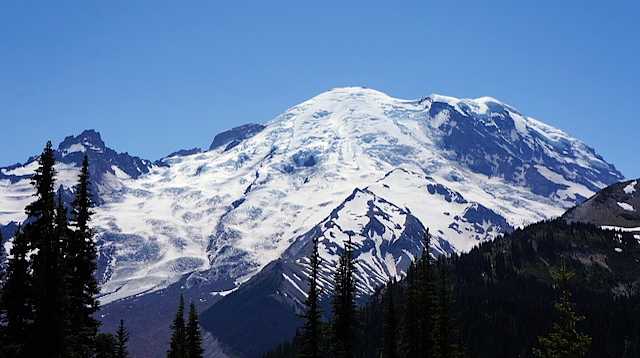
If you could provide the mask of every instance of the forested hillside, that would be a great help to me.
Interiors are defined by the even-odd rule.
[[[484,243],[462,255],[439,260],[428,265],[430,274],[421,274],[421,264],[414,265],[406,278],[396,284],[389,284],[371,297],[369,303],[357,310],[354,326],[354,355],[361,357],[400,357],[414,354],[415,344],[410,344],[413,335],[425,337],[419,356],[432,357],[451,357],[458,356],[483,358],[544,357],[544,349],[564,349],[558,341],[539,339],[543,337],[575,337],[566,344],[585,338],[583,347],[572,347],[587,350],[586,357],[640,357],[640,297],[638,287],[640,275],[640,240],[637,234],[602,230],[592,225],[576,223],[568,224],[559,219],[534,224],[491,242]],[[285,343],[266,356],[271,357],[291,357],[305,352],[305,331],[301,330],[292,343]],[[325,333],[320,356],[333,356],[331,334]],[[416,311],[415,292],[424,292],[426,285],[427,299],[419,302]],[[564,282],[555,281],[552,273],[569,272]],[[551,332],[558,333],[553,326],[555,322],[558,329],[567,328],[562,334],[546,336]],[[333,322],[324,322],[323,327],[330,332]],[[442,349],[443,345],[444,341],[450,349]],[[421,332],[422,327],[431,332]],[[541,350],[534,356],[534,349]],[[427,278],[416,280],[415,276]]]

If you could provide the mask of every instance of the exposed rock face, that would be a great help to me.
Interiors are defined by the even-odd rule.
[[[209,150],[214,150],[224,146],[224,151],[230,150],[244,140],[252,137],[261,131],[266,127],[260,124],[244,124],[246,125],[239,126],[223,132],[216,135],[214,139],[209,148]]]
[[[600,226],[610,226],[626,228],[640,228],[640,180],[632,180],[614,184],[602,190],[583,203],[569,210],[563,217],[567,222],[580,222],[591,223]]]

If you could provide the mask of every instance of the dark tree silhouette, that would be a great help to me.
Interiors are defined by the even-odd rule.
[[[356,322],[355,293],[356,289],[354,275],[353,244],[350,236],[349,236],[339,261],[339,265],[335,277],[335,289],[332,306],[333,306],[332,328],[333,334],[332,344],[333,356],[339,358],[343,357],[348,358],[353,357],[354,339],[354,329]]]
[[[314,237],[313,242],[312,251],[309,256],[309,288],[307,297],[305,301],[305,312],[303,316],[304,322],[301,337],[303,344],[301,356],[311,358],[316,358],[320,357],[321,321],[321,314],[319,306],[319,288],[318,283],[319,265],[318,242],[318,238]]]
[[[187,358],[202,358],[204,353],[202,346],[202,340],[199,322],[198,315],[195,304],[192,302],[190,306],[188,323],[186,329]]]
[[[32,296],[31,298],[32,286],[32,279],[29,273],[30,269],[30,262],[27,258],[29,250],[29,244],[21,228],[19,228],[14,237],[7,266],[7,278],[3,289],[2,302],[6,315],[7,324],[4,342],[0,351],[9,357],[24,357],[26,353],[24,349],[27,338],[30,334],[30,330],[33,317]]]
[[[534,355],[539,358],[577,358],[584,357],[587,353],[591,344],[591,337],[578,331],[576,324],[586,318],[575,312],[574,306],[571,300],[571,294],[568,288],[568,282],[572,279],[575,274],[567,269],[564,262],[563,262],[558,270],[552,272],[552,276],[556,285],[560,292],[560,297],[558,301],[555,305],[555,309],[559,316],[559,320],[553,323],[551,330],[548,335],[538,338],[539,345],[534,350]]]
[[[95,277],[97,255],[93,235],[93,231],[89,226],[92,214],[93,202],[91,198],[89,164],[87,156],[85,155],[77,184],[74,188],[75,196],[72,206],[72,223],[74,231],[66,247],[67,253],[65,261],[69,275],[69,301],[71,326],[74,333],[69,351],[82,357],[90,355],[93,347],[99,324],[94,315],[98,308],[98,302],[96,298],[99,290]]]
[[[171,327],[172,332],[170,344],[170,347],[167,353],[167,358],[187,358],[186,336],[187,338],[186,329],[184,318],[184,298],[181,294],[177,311]]]
[[[127,345],[129,340],[129,333],[124,325],[124,321],[120,319],[120,323],[116,332],[115,339],[115,358],[127,358],[129,357]]]
[[[383,353],[383,358],[395,358],[399,357],[398,344],[398,329],[399,325],[397,320],[395,302],[394,298],[396,285],[395,279],[392,279],[387,285],[385,289],[384,300],[384,320]]]

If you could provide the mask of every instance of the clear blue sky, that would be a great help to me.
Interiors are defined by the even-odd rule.
[[[628,177],[639,177],[638,140],[640,121],[636,107],[640,102],[640,26],[638,1],[384,1],[224,1],[39,1],[13,1],[0,3],[0,166],[19,161],[38,152],[47,138],[57,143],[65,136],[91,127],[101,131],[109,146],[153,160],[180,148],[207,146],[218,131],[244,123],[267,121],[291,106],[328,89],[341,86],[360,85],[378,89],[400,98],[415,98],[434,93],[463,97],[494,96],[527,114],[563,129],[593,146]]]

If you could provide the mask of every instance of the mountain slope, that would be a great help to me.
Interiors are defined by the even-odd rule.
[[[308,259],[313,238],[318,238],[321,258],[319,280],[322,295],[325,299],[333,287],[333,281],[339,257],[344,250],[346,240],[350,236],[354,247],[354,258],[356,262],[356,285],[361,297],[371,294],[391,277],[398,277],[424,249],[423,242],[426,230],[422,223],[409,212],[379,197],[367,189],[356,189],[326,218],[302,235],[283,253],[282,257],[266,266],[259,274],[253,277],[236,291],[224,297],[210,309],[203,312],[201,318],[202,326],[235,351],[246,356],[257,356],[293,334],[298,324],[298,314],[305,300],[307,291]],[[254,342],[251,346],[244,345],[246,341]],[[444,241],[444,249],[452,250]]]
[[[583,203],[573,208],[563,215],[564,219],[569,222],[580,222],[591,223],[600,226],[608,226],[624,228],[636,228],[640,232],[640,180],[633,180],[616,183],[604,189],[593,196]]]
[[[440,264],[436,269],[446,267],[448,279],[453,286],[453,301],[449,312],[460,338],[456,343],[460,342],[464,348],[463,356],[473,358],[533,358],[532,348],[539,345],[537,337],[547,334],[558,317],[553,308],[558,296],[551,273],[563,265],[575,274],[568,284],[577,313],[585,318],[575,328],[593,338],[586,358],[599,358],[637,357],[640,353],[640,281],[640,235],[601,229],[591,224],[577,223],[569,224],[559,219],[533,224],[492,241],[483,243],[469,252],[448,259],[445,266]],[[380,289],[361,309],[358,320],[354,356],[369,357],[380,356],[386,336],[384,332],[384,317],[388,304],[386,291]],[[405,281],[395,286],[394,303],[399,332],[405,332],[403,307],[406,301]],[[289,344],[269,357],[296,357]],[[404,335],[398,334],[396,343],[402,347]]]
[[[561,214],[564,209],[593,194],[593,189],[618,180],[622,176],[584,144],[524,116],[497,102],[479,101],[475,109],[463,107],[461,103],[434,100],[408,101],[394,99],[376,91],[359,88],[347,88],[329,91],[290,109],[253,136],[228,149],[222,146],[208,152],[167,159],[168,167],[156,168],[140,179],[124,181],[125,190],[102,207],[96,219],[106,240],[114,243],[115,251],[122,253],[105,288],[105,302],[170,283],[184,274],[196,271],[204,279],[215,282],[223,290],[232,289],[282,254],[295,238],[331,212],[356,187],[363,188],[373,184],[395,168],[430,175],[435,187],[439,184],[455,192],[464,192],[467,200],[479,203],[501,216],[513,226]],[[471,158],[469,152],[480,158],[505,158],[518,165],[506,168],[498,163],[491,170],[491,176],[462,158]],[[474,233],[461,231],[446,238],[456,250],[467,250],[479,241]],[[450,146],[465,137],[468,142],[477,142],[477,136],[483,136],[487,148],[470,150]],[[455,220],[442,212],[429,221],[443,220],[449,226]],[[476,123],[471,130],[459,124],[463,121]],[[495,142],[505,151],[496,151]]]
[[[634,318],[640,314],[640,231],[635,217],[625,215],[627,211],[619,202],[636,204],[638,180],[617,183],[603,189],[583,203],[567,211],[562,217],[529,225],[491,241],[484,242],[468,252],[450,257],[445,261],[449,278],[453,285],[454,300],[451,311],[460,333],[467,357],[532,357],[532,348],[538,344],[537,337],[547,333],[554,320],[553,303],[557,298],[551,273],[563,264],[575,274],[569,285],[578,313],[587,319],[576,327],[593,338],[587,357],[631,357],[640,354],[640,321]],[[384,319],[388,294],[376,290],[360,312],[356,346],[357,356],[378,356],[382,350]],[[401,312],[406,299],[405,283],[401,280],[394,296],[397,312]],[[284,345],[270,356],[293,357],[299,340],[294,340],[293,345]],[[231,295],[219,302],[227,306],[232,305]],[[300,319],[291,323],[292,327],[301,327]],[[218,312],[215,304],[205,313],[204,318],[209,311]],[[291,328],[287,336],[292,337],[295,328]],[[402,326],[403,317],[401,313],[397,318]],[[260,337],[268,337],[271,332],[264,332]],[[621,207],[624,211],[616,211],[615,207]],[[239,288],[246,291],[250,285]],[[264,270],[257,277],[269,271]]]

